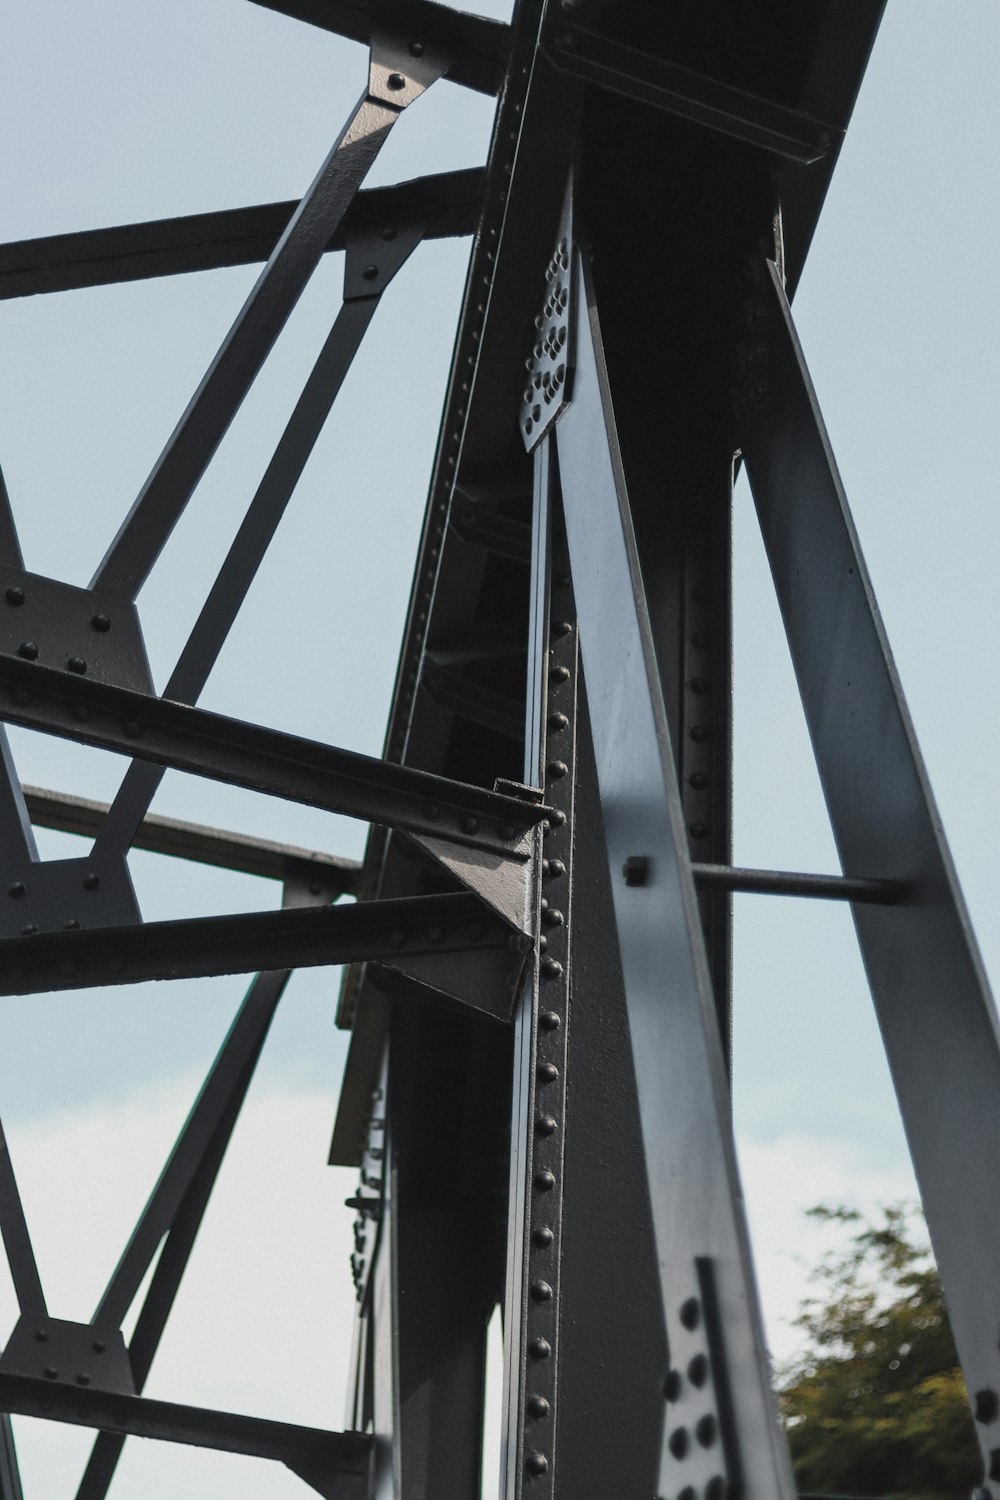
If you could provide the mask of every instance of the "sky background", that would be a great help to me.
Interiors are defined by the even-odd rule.
[[[993,430],[1000,387],[997,174],[1000,14],[992,0],[891,0],[795,304],[795,313],[989,972],[1000,973],[996,635],[1000,568]],[[305,189],[366,82],[363,49],[240,0],[9,0],[0,23],[6,149],[0,166],[4,240],[293,197]],[[388,292],[207,689],[204,706],[367,752],[380,752],[468,249],[457,240],[422,246]],[[148,1387],[148,1394],[326,1426],[341,1426],[350,1348],[350,1175],[324,1166],[346,1044],[333,1025],[337,972],[300,972],[288,988]],[[839,906],[742,896],[736,903],[735,1121],[772,1349],[783,1358],[796,1347],[788,1325],[823,1237],[802,1222],[802,1208],[822,1199],[868,1206],[913,1194],[912,1177],[848,914]],[[239,978],[0,1001],[0,1101],[53,1314],[87,1319],[246,986]],[[0,304],[0,452],[29,570],[86,583],[258,273],[250,266]],[[837,866],[753,512],[742,485],[736,499],[736,860],[807,871]],[[342,260],[330,255],[318,271],[139,600],[156,686],[164,682],[340,303]],[[363,825],[170,772],[155,810],[350,856],[362,853]],[[407,112],[374,167],[369,186],[485,160],[492,102],[442,82]],[[111,1494],[284,1500],[309,1491],[276,1465],[130,1442]],[[137,854],[130,861],[144,916],[152,919],[275,905],[275,884]],[[106,754],[18,731],[13,737],[21,779],[86,796],[112,797],[124,764]],[[17,1422],[28,1500],[69,1497],[88,1441],[85,1433]],[[42,855],[83,854],[81,841],[42,833]],[[0,1275],[0,1330],[14,1321],[14,1298]]]

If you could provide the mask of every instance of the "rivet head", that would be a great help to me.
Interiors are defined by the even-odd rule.
[[[78,1372],[75,1378],[77,1385],[86,1386],[90,1384],[90,1375],[84,1372]]]
[[[689,825],[689,831],[692,838],[698,840],[704,840],[709,836],[710,830],[709,825],[703,822],[698,821]]]
[[[550,670],[550,680],[554,683],[561,684],[569,680],[570,674],[569,668],[563,665],[557,665]]]
[[[94,630],[100,633],[107,633],[111,628],[111,621],[108,615],[101,613],[96,613],[91,620],[91,625]]]
[[[549,1061],[538,1064],[537,1073],[540,1082],[548,1084],[557,1081],[559,1076],[559,1071],[557,1066]]]
[[[561,620],[553,622],[551,629],[553,635],[560,638],[567,636],[572,632],[572,622],[564,620]]]
[[[24,641],[19,644],[18,649],[18,654],[23,658],[27,660],[36,660],[39,654],[37,645],[31,641]]]
[[[648,856],[642,855],[629,855],[623,865],[623,875],[626,885],[632,887],[640,887],[647,884],[650,870],[650,860]]]
[[[542,1029],[546,1031],[554,1031],[558,1029],[561,1023],[560,1015],[553,1011],[547,1010],[540,1013],[539,1020],[539,1024]]]
[[[568,765],[562,761],[557,760],[550,763],[547,768],[547,772],[550,778],[554,780],[560,780],[568,774]]]
[[[664,1395],[668,1402],[676,1402],[680,1397],[683,1386],[683,1380],[678,1370],[672,1369],[668,1374],[664,1382]]]
[[[533,1300],[540,1303],[551,1300],[553,1294],[553,1290],[550,1284],[543,1280],[539,1280],[532,1283],[530,1289],[530,1294]]]
[[[22,935],[36,935],[39,929],[37,925],[29,923],[21,930]]]
[[[44,1375],[46,1379],[53,1380],[58,1379],[58,1370],[51,1366],[49,1366],[44,1369]]]
[[[707,726],[701,725],[694,725],[690,731],[690,738],[696,743],[703,743],[707,741],[711,738],[711,730]]]
[[[63,924],[65,930],[78,930],[80,927],[80,921],[72,917]]]
[[[503,824],[499,826],[499,834],[502,839],[506,841],[513,840],[516,836],[517,831],[514,825],[510,824]]]
[[[427,936],[429,942],[433,945],[438,945],[443,942],[445,935],[445,930],[439,926],[433,926],[428,929]]]
[[[548,1358],[551,1354],[551,1346],[545,1338],[541,1337],[536,1337],[529,1342],[529,1353],[533,1359],[540,1360]]]
[[[96,890],[100,884],[100,876],[95,872],[89,872],[84,876],[82,884],[84,889],[90,891]]]
[[[66,664],[69,671],[79,675],[84,675],[87,670],[87,663],[85,659],[79,656],[75,656],[68,659]]]
[[[707,1355],[700,1353],[692,1358],[688,1366],[688,1377],[693,1385],[697,1388],[703,1387],[708,1377],[709,1369]]]
[[[410,54],[415,57],[421,57],[424,53],[424,44],[419,41],[412,41],[409,45]]]
[[[542,920],[545,925],[549,927],[560,927],[564,925],[565,920],[564,915],[560,910],[553,908],[546,908],[542,914]]]
[[[475,834],[479,828],[479,819],[472,815],[465,815],[461,821],[461,826],[464,832],[468,834]]]
[[[26,891],[25,884],[21,881],[14,881],[8,888],[8,894],[11,898],[18,899],[24,896]]]
[[[680,1321],[685,1328],[691,1331],[698,1327],[700,1319],[700,1305],[697,1299],[693,1297],[684,1301],[679,1310]]]
[[[996,1391],[988,1388],[975,1392],[974,1403],[975,1421],[986,1424],[993,1422],[1000,1412],[1000,1402]]]
[[[546,1474],[548,1467],[548,1461],[546,1457],[539,1452],[533,1452],[527,1455],[525,1462],[528,1472],[534,1476],[540,1476]]]
[[[561,976],[563,972],[563,966],[558,960],[551,958],[545,958],[540,965],[542,976],[546,979],[555,979]]]
[[[19,607],[23,605],[25,601],[25,597],[24,590],[18,586],[11,586],[6,589],[4,596],[6,603],[13,607]]]
[[[679,1460],[684,1458],[688,1452],[689,1442],[688,1431],[683,1427],[678,1427],[672,1431],[668,1440],[668,1446],[672,1455]]]
[[[569,721],[567,715],[560,712],[550,714],[548,721],[548,727],[551,732],[562,732],[567,728]]]
[[[566,813],[559,809],[550,809],[545,820],[545,827],[547,832],[561,828],[566,825]]]
[[[533,1181],[535,1186],[538,1191],[545,1192],[551,1191],[556,1186],[556,1180],[554,1174],[550,1171],[546,1170],[542,1170],[535,1173]]]
[[[376,280],[379,273],[377,265],[369,264],[363,268],[361,275],[365,280],[370,282]]]
[[[545,862],[547,865],[547,869],[543,868],[543,873],[551,878],[558,878],[564,876],[566,872],[566,867],[564,862],[558,859],[550,859]]]
[[[700,1446],[707,1449],[713,1445],[717,1432],[716,1418],[710,1412],[700,1418],[695,1427],[695,1437]]]
[[[393,72],[388,75],[387,81],[387,85],[390,91],[397,92],[402,91],[406,86],[406,80],[403,75]]]
[[[729,1487],[727,1481],[720,1475],[715,1475],[708,1481],[704,1492],[705,1500],[727,1500],[729,1493]]]
[[[688,779],[689,785],[695,790],[705,790],[709,783],[709,779],[706,773],[697,772],[690,775]]]
[[[550,1227],[542,1225],[535,1228],[532,1234],[532,1240],[536,1248],[543,1249],[549,1248],[552,1244],[554,1239],[554,1232]]]
[[[47,1342],[49,1335],[47,1330],[43,1328],[38,1328],[35,1333],[35,1340],[41,1343]]]
[[[549,1415],[551,1408],[547,1399],[539,1395],[531,1395],[526,1402],[527,1413],[535,1420],[543,1420]]]
[[[710,691],[710,684],[707,678],[697,677],[691,680],[690,685],[690,689],[695,695],[702,696],[706,694]]]
[[[544,1115],[537,1118],[535,1125],[535,1129],[537,1134],[548,1137],[554,1134],[558,1127],[556,1119],[550,1115]]]
[[[100,1354],[104,1353],[107,1345],[102,1341],[97,1340],[92,1343],[92,1348],[95,1353]]]

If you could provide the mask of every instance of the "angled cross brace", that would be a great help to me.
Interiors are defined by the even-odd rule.
[[[299,204],[296,200],[0,244],[0,300],[266,261],[270,257]],[[325,251],[345,250],[356,231],[417,222],[427,224],[427,239],[473,234],[482,184],[482,170],[474,168],[428,176],[386,188],[359,190]]]
[[[0,1407],[14,1414],[98,1428],[103,1431],[185,1444],[280,1461],[301,1475],[327,1500],[367,1500],[368,1466],[372,1443],[364,1434],[329,1432],[280,1422],[74,1386],[55,1386],[43,1379],[0,1373]]]
[[[459,843],[523,863],[530,855],[524,832],[545,820],[545,806],[461,783],[179,704],[98,683],[12,657],[0,657],[0,717],[22,725],[271,795],[433,836],[445,836]]]
[[[762,394],[748,424],[743,450],[830,818],[844,869],[859,874],[872,871],[905,884],[909,897],[897,906],[856,906],[854,919],[969,1393],[1000,1393],[1000,1287],[996,1274],[1000,1227],[995,1175],[1000,1153],[1000,1027],[879,614],[849,509],[776,267],[767,262],[757,288],[768,352]],[[995,1419],[980,1420],[978,1433],[990,1474],[999,1442]],[[997,1395],[987,1395],[976,1411],[996,1412]]]

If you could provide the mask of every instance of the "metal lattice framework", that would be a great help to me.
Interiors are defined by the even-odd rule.
[[[654,5],[651,0],[520,0],[509,27],[422,0],[257,0],[272,9],[370,45],[370,70],[360,98],[303,200],[25,242],[0,248],[0,294],[9,297],[262,261],[266,265],[87,590],[25,572],[7,494],[0,485],[0,717],[130,757],[131,766],[111,807],[20,786],[5,742],[0,797],[7,897],[0,905],[0,994],[260,970],[89,1324],[50,1318],[8,1154],[0,1151],[0,1220],[21,1313],[0,1360],[0,1408],[99,1429],[78,1497],[103,1497],[128,1434],[279,1459],[328,1500],[467,1500],[480,1491],[486,1325],[498,1303],[504,1316],[504,1500],[526,1495],[769,1500],[795,1492],[773,1401],[729,1124],[730,893],[743,889],[850,902],[991,1477],[998,1478],[1000,1292],[992,1263],[1000,1229],[990,1175],[1000,1155],[1000,1050],[997,1023],[789,308],[882,10],[881,0]],[[386,287],[425,238],[472,235],[471,261],[383,759],[375,759],[204,711],[196,703]],[[347,963],[339,1020],[352,1034],[332,1159],[361,1168],[355,1207],[356,1374],[348,1432],[323,1431],[143,1398],[144,1383],[289,970]],[[752,487],[844,873],[826,876],[733,868],[731,856],[731,489],[740,462]],[[329,248],[346,251],[344,301],[162,696],[154,692],[134,600],[318,262]],[[151,816],[150,802],[167,767],[362,819],[373,826],[364,865]],[[492,148],[483,168],[368,190],[361,185],[389,133],[424,90],[458,85],[498,97]],[[125,864],[134,846],[281,880],[281,911],[143,923]],[[635,198],[630,162],[665,190],[641,209],[660,264],[634,270]],[[93,836],[89,858],[39,862],[32,823]],[[4,1418],[0,1496],[21,1496],[8,1417]],[[155,1269],[127,1349],[120,1326],[155,1259]]]

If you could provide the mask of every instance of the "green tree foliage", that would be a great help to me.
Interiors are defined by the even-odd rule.
[[[982,1468],[964,1384],[935,1267],[925,1244],[915,1243],[909,1215],[903,1207],[885,1208],[881,1224],[866,1224],[855,1210],[820,1206],[810,1216],[851,1231],[847,1249],[827,1256],[813,1276],[818,1293],[804,1302],[796,1323],[808,1341],[805,1353],[780,1372],[779,1395],[800,1493],[913,1497],[923,1500],[966,1500],[973,1486],[981,1482]]]

